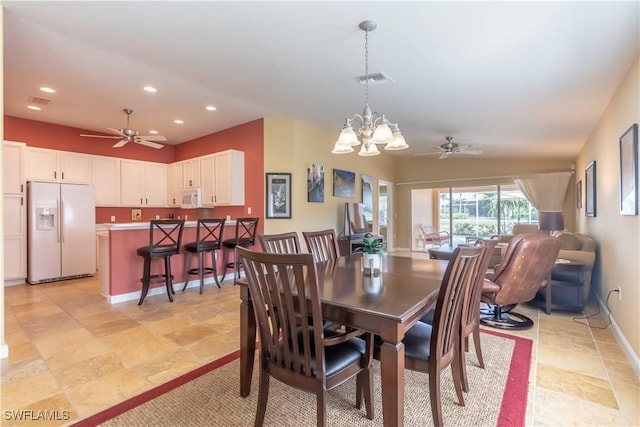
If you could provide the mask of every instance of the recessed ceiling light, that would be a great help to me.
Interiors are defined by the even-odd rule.
[[[43,87],[45,86],[41,87],[40,86],[40,90],[47,93],[55,93],[55,89],[48,87]]]
[[[209,105],[211,106],[208,106],[207,105],[206,110],[211,111],[215,111],[217,110],[216,107]]]
[[[149,133],[152,134],[157,134],[160,133],[156,130],[150,130]]]
[[[182,124],[184,123],[183,120],[177,119],[173,121],[175,122],[174,123],[178,124]]]
[[[27,108],[32,110],[39,111],[41,110],[41,108],[37,106],[33,105],[29,105]]]
[[[154,87],[150,86],[146,86],[145,85],[144,90],[148,92],[153,93],[157,92],[157,89]]]

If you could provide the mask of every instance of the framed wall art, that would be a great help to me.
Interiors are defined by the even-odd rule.
[[[623,215],[638,215],[638,190],[637,186],[638,178],[638,124],[634,124],[619,138],[620,158],[620,213]]]
[[[373,220],[373,179],[371,176],[362,174],[361,177],[361,189],[362,197],[363,213],[368,222]]]
[[[355,172],[337,169],[333,169],[333,195],[337,197],[355,197]]]
[[[307,168],[307,201],[320,203],[324,202],[324,169],[322,165],[313,164],[309,164]]]
[[[596,217],[596,161],[594,160],[586,167],[585,172],[585,215],[589,217]]]
[[[291,218],[291,173],[266,173],[266,218],[270,219],[287,218]]]

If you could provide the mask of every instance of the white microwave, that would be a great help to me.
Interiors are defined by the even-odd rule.
[[[193,188],[189,189],[185,189],[181,190],[180,205],[182,209],[191,209],[198,208],[202,207],[202,201],[201,188]]]

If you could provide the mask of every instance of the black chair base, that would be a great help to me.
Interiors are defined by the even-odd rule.
[[[513,306],[504,307],[498,306],[489,306],[489,309],[481,309],[480,318],[480,323],[485,326],[501,329],[512,330],[523,330],[530,329],[534,323],[532,319],[522,314],[512,311]]]
[[[202,294],[204,285],[204,276],[211,274],[213,277],[218,288],[221,288],[217,273],[215,251],[214,249],[197,253],[199,263],[197,268],[191,268],[192,252],[187,246],[185,266],[185,274],[184,285],[182,291],[185,291],[189,282],[189,276],[194,275],[198,276],[200,283],[199,293]],[[212,267],[204,267],[204,257],[207,252],[211,255]]]
[[[149,275],[151,260],[150,258],[145,257],[144,275],[141,280],[142,286],[141,295],[138,304],[141,306],[149,290],[151,283],[165,283],[168,298],[170,302],[173,302],[173,296],[175,293],[173,286],[173,276],[171,273],[169,257],[164,259],[166,274]]]

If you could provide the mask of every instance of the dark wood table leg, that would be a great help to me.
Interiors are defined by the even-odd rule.
[[[404,416],[404,372],[405,350],[403,342],[396,344],[388,342],[384,342],[380,349],[381,377],[382,391],[383,413],[383,425],[389,427],[396,427],[403,426]]]
[[[552,294],[552,282],[551,275],[550,273],[548,279],[547,277],[547,282],[545,292],[545,312],[548,316],[551,312]]]
[[[242,286],[240,292],[242,302],[240,306],[240,395],[245,398],[250,394],[253,368],[255,352],[256,334],[256,326],[255,317],[251,301],[249,297],[249,291],[247,286]]]

